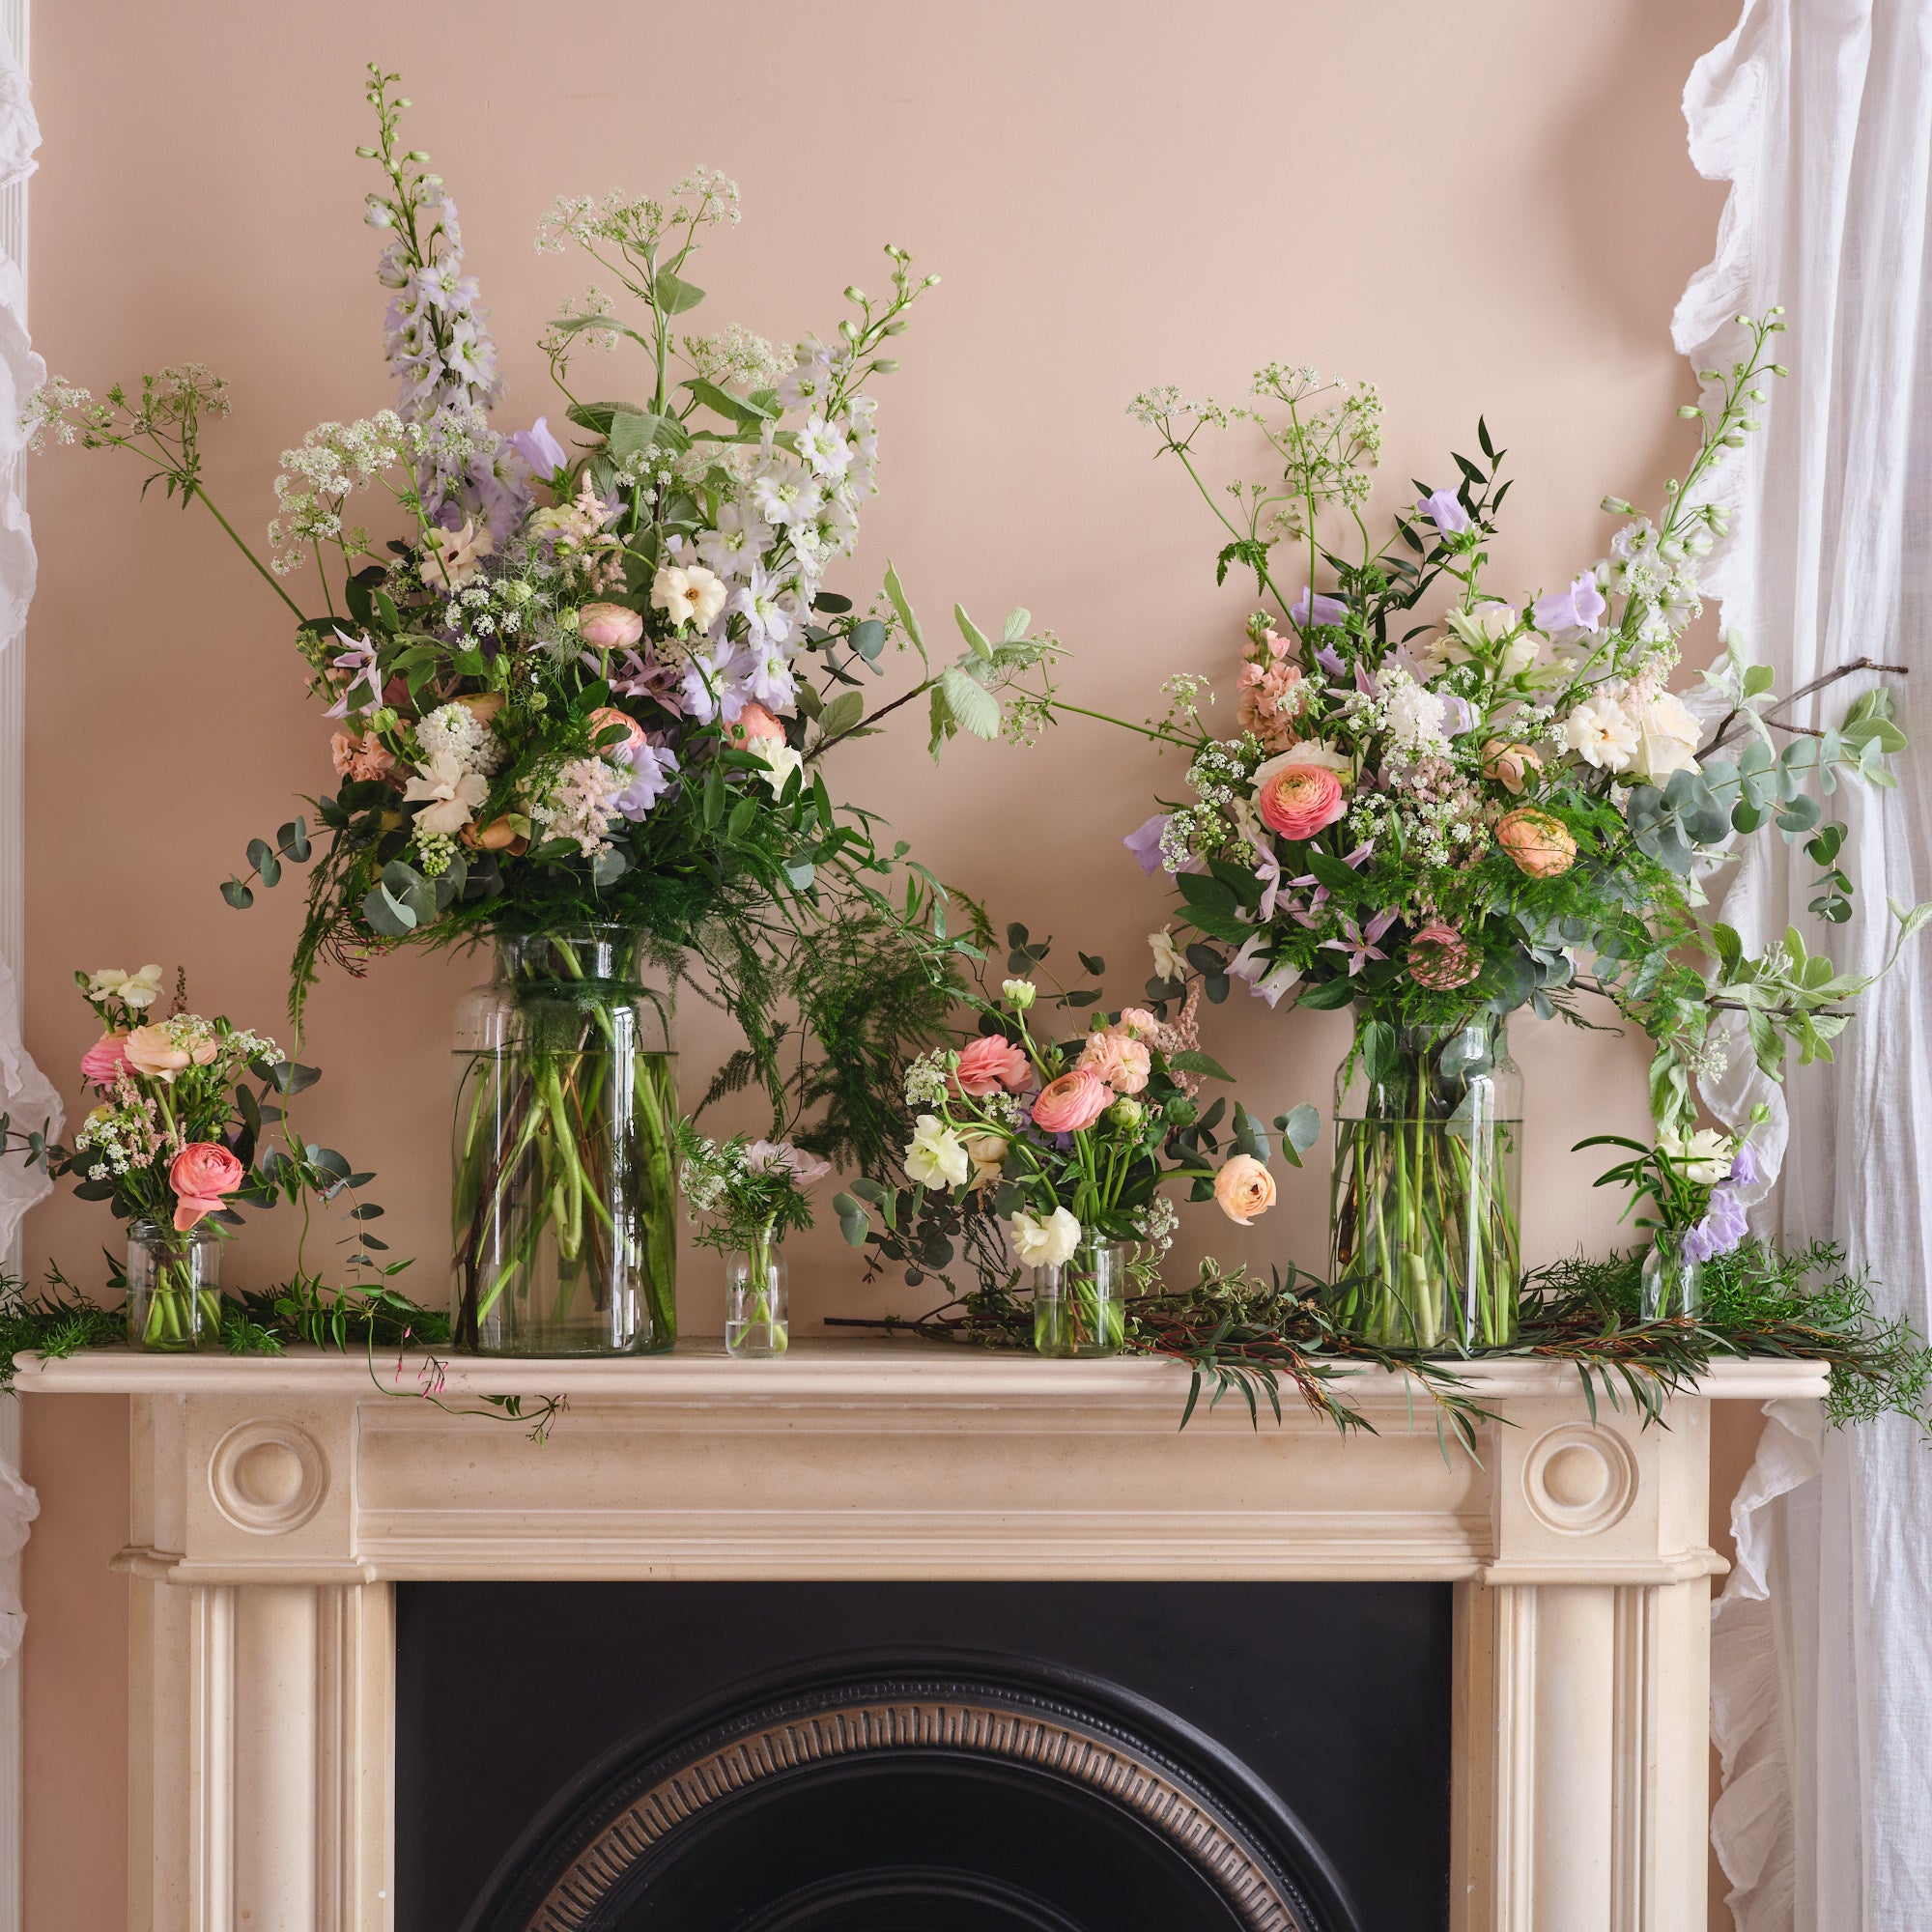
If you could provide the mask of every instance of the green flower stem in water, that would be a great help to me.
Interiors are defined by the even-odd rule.
[[[1059,1272],[1058,1284],[1050,1281],[1050,1270],[1039,1270],[1034,1294],[1034,1344],[1037,1354],[1059,1358],[1109,1356],[1121,1352],[1125,1341],[1124,1274],[1125,1248],[1117,1244],[1085,1243]]]
[[[745,1251],[747,1266],[746,1287],[736,1319],[727,1316],[726,1332],[727,1351],[777,1355],[788,1350],[788,1321],[779,1318],[774,1307],[775,1262],[780,1248],[770,1223],[749,1235]]]

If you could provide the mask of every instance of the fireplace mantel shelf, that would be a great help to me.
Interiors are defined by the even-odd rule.
[[[1176,1359],[1122,1357],[1104,1361],[1060,1361],[908,1339],[799,1339],[785,1355],[766,1360],[732,1360],[719,1338],[695,1338],[666,1355],[612,1358],[435,1358],[445,1398],[490,1394],[588,1398],[624,1404],[888,1405],[1107,1406],[1166,1410],[1184,1396],[1188,1367]],[[372,1367],[367,1354],[297,1348],[280,1356],[170,1355],[110,1347],[58,1359],[21,1356],[16,1380],[22,1392],[207,1397],[367,1397],[414,1393],[430,1357],[379,1352]],[[1830,1374],[1822,1362],[1758,1359],[1717,1364],[1686,1393],[1710,1399],[1756,1402],[1824,1396]],[[1562,1361],[1478,1360],[1456,1366],[1468,1393],[1487,1404],[1533,1398],[1581,1397],[1577,1369]],[[1417,1398],[1406,1379],[1366,1365],[1345,1368],[1350,1400],[1376,1408],[1407,1407]],[[1285,1409],[1300,1406],[1291,1390],[1284,1392]]]
[[[162,1932],[393,1932],[393,1586],[441,1580],[839,1579],[1433,1581],[1456,1588],[1453,1932],[1683,1932],[1703,1920],[1710,1579],[1726,1567],[1708,1544],[1710,1404],[1824,1396],[1822,1364],[1726,1362],[1671,1398],[1662,1426],[1599,1394],[1593,1418],[1574,1364],[1511,1359],[1461,1365],[1469,1391],[1491,1413],[1465,1454],[1408,1378],[1363,1367],[1343,1382],[1371,1430],[1342,1433],[1285,1388],[1280,1425],[1231,1396],[1179,1429],[1189,1368],[1177,1360],[1054,1361],[878,1337],[799,1341],[783,1358],[738,1363],[702,1338],[654,1358],[518,1360],[294,1350],[281,1357],[167,1356],[113,1349],[18,1364],[21,1391],[131,1397],[130,1519],[132,1817],[130,1926]],[[532,1398],[566,1397],[541,1446],[526,1440]],[[438,1402],[414,1400],[423,1369],[442,1375]],[[522,1424],[483,1398],[523,1397]]]

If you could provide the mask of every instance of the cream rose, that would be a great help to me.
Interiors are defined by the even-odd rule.
[[[1636,750],[1627,768],[1629,774],[1657,785],[1678,771],[1695,771],[1699,769],[1694,753],[1703,732],[1681,699],[1665,692],[1652,698],[1635,720]]]

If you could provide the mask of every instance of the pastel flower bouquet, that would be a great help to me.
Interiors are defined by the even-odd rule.
[[[1736,637],[1688,698],[1670,690],[1683,633],[1701,609],[1697,566],[1726,529],[1727,512],[1708,495],[1709,472],[1757,426],[1776,311],[1742,328],[1741,357],[1726,374],[1705,371],[1711,400],[1679,412],[1703,425],[1697,456],[1655,523],[1614,497],[1604,508],[1626,519],[1602,561],[1539,596],[1499,600],[1486,588],[1488,548],[1508,485],[1486,424],[1453,486],[1429,489],[1377,545],[1363,518],[1382,435],[1377,395],[1271,363],[1254,378],[1255,407],[1228,409],[1151,390],[1131,407],[1185,469],[1227,532],[1218,571],[1250,570],[1265,608],[1249,622],[1233,737],[1209,728],[1207,679],[1177,676],[1166,719],[1135,729],[1187,753],[1186,791],[1127,838],[1146,869],[1171,876],[1211,997],[1236,979],[1270,1005],[1356,1009],[1356,1037],[1339,1082],[1331,1266],[1343,1313],[1365,1335],[1410,1347],[1500,1345],[1515,1339],[1520,1267],[1515,1196],[1521,1126],[1502,1022],[1520,1007],[1584,1024],[1576,995],[1601,992],[1657,1041],[1652,1086],[1660,1132],[1687,1134],[1695,1122],[1690,1081],[1730,1049],[1730,1015],[1748,1014],[1747,1046],[1768,1069],[1820,1053],[1862,983],[1784,949],[1748,960],[1726,927],[1702,923],[1703,877],[1732,856],[1738,839],[1774,829],[1819,864],[1821,918],[1850,917],[1842,825],[1824,821],[1821,801],[1842,778],[1890,784],[1883,760],[1904,745],[1883,686],[1867,689],[1832,726],[1793,724],[1765,668],[1747,663]],[[1201,435],[1237,426],[1265,440],[1276,473],[1216,494],[1202,475]],[[1932,910],[1896,907],[1900,944]],[[1890,669],[1861,660],[1837,673]]]
[[[1009,926],[1009,976],[995,996],[977,985],[961,988],[959,1002],[977,1030],[920,1055],[905,1069],[904,1094],[911,1133],[902,1152],[903,1189],[868,1179],[836,1200],[846,1238],[942,1268],[952,1257],[952,1239],[906,1241],[931,1196],[951,1201],[982,1236],[999,1221],[1012,1264],[1033,1271],[1036,1349],[1051,1356],[1117,1353],[1125,1338],[1125,1286],[1137,1255],[1151,1274],[1173,1238],[1178,1215],[1159,1190],[1178,1181],[1244,1227],[1275,1203],[1268,1134],[1238,1101],[1233,1106],[1232,1152],[1216,1160],[1225,1100],[1204,1108],[1197,1096],[1203,1077],[1230,1077],[1198,1045],[1199,982],[1184,991],[1175,1016],[1133,1006],[1095,1018],[1089,1029],[1056,1039],[1037,1030],[1037,970],[1049,948]],[[1277,1120],[1284,1156],[1295,1165],[1319,1127],[1312,1108]],[[1097,988],[1055,995],[1052,1006],[1079,1009],[1099,1000]],[[1083,966],[1099,973],[1104,964],[1082,953]]]
[[[206,505],[287,609],[330,732],[335,789],[317,801],[320,851],[303,817],[248,845],[248,869],[222,889],[239,909],[293,864],[316,859],[292,980],[296,1018],[323,959],[357,972],[389,948],[497,941],[499,982],[525,1003],[517,1024],[460,1028],[454,1225],[458,1340],[474,1349],[666,1348],[674,1334],[668,1013],[679,980],[732,1010],[778,1105],[780,1009],[793,961],[840,919],[871,919],[890,859],[872,850],[867,814],[834,804],[817,761],[913,698],[926,698],[934,751],[956,731],[997,735],[1002,684],[1043,652],[1018,611],[995,644],[958,611],[964,649],[953,663],[934,660],[890,565],[877,612],[862,613],[825,579],[856,547],[861,511],[877,489],[878,433],[868,383],[898,367],[889,352],[931,283],[889,245],[890,293],[845,289],[848,315],[785,354],[743,328],[684,334],[680,322],[704,299],[692,269],[703,241],[738,218],[738,189],[719,172],[696,168],[668,195],[560,200],[540,226],[539,249],[580,251],[605,287],[566,304],[542,340],[562,411],[506,434],[493,418],[505,388],[450,194],[420,151],[402,148],[396,76],[370,69],[381,185],[365,202],[388,298],[384,341],[397,405],[357,421],[322,423],[284,455],[267,563],[243,541],[205,489],[199,437],[230,405],[225,384],[196,364],[168,369],[99,400],[55,378],[26,412],[34,435],[142,454],[172,495]],[[867,719],[865,691],[895,638],[922,660],[919,683]],[[642,357],[638,400],[608,400],[581,365],[618,349]],[[310,562],[321,576],[319,615],[298,605],[288,586]]]

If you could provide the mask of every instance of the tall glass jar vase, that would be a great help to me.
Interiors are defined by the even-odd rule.
[[[1037,1353],[1061,1358],[1096,1358],[1119,1354],[1124,1344],[1126,1280],[1132,1243],[1086,1237],[1066,1264],[1038,1266],[1033,1270],[1034,1336]]]
[[[639,933],[617,927],[584,927],[497,940],[495,978],[461,1001],[456,1017],[453,1168],[453,1326],[458,1347],[484,1353],[517,1355],[616,1354],[668,1350],[675,1342],[676,1165],[673,1145],[677,1101],[669,988],[645,973]]]
[[[1500,1021],[1484,1014],[1456,1027],[1408,1027],[1362,1016],[1336,1088],[1336,1144],[1331,1195],[1331,1303],[1347,1325],[1383,1346],[1422,1350],[1507,1346],[1518,1334],[1521,1083]]]
[[[214,1348],[219,1342],[220,1309],[218,1283],[220,1237],[205,1224],[184,1234],[163,1223],[142,1218],[128,1223],[126,1309],[128,1342],[132,1348],[157,1351],[184,1352]]]

